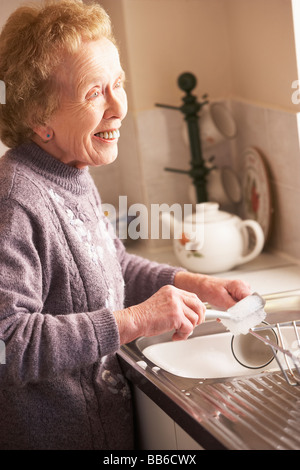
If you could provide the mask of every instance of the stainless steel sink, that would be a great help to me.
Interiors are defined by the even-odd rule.
[[[188,378],[202,378],[206,379],[230,377],[249,375],[249,370],[272,371],[279,371],[281,366],[287,370],[288,366],[286,360],[291,362],[291,368],[293,365],[287,355],[279,351],[274,355],[269,345],[264,343],[263,341],[252,336],[249,339],[244,337],[235,338],[236,341],[244,342],[247,345],[252,339],[252,356],[256,355],[261,356],[263,352],[267,359],[261,363],[267,365],[260,366],[261,362],[256,362],[254,358],[250,361],[244,359],[251,355],[251,352],[238,356],[236,350],[232,351],[232,334],[228,332],[203,335],[199,334],[200,327],[195,329],[193,336],[186,341],[175,342],[168,340],[152,344],[152,342],[143,338],[137,341],[137,345],[140,349],[142,354],[155,365],[175,375]],[[293,325],[281,325],[280,330],[283,342],[288,351],[298,351],[298,346],[296,342]],[[272,329],[275,339],[274,346],[277,346],[276,326]],[[257,350],[261,354],[257,354]]]
[[[153,337],[141,337],[130,346],[138,354],[140,361],[146,361],[148,366],[162,369],[176,376],[198,379],[213,379],[253,375],[257,373],[257,369],[253,372],[239,363],[232,354],[231,346],[232,334],[226,330],[223,325],[215,321],[209,321],[196,327],[191,337],[187,341],[172,342],[172,332],[167,333]],[[293,320],[300,320],[300,295],[287,293],[266,298],[267,323],[275,324]],[[285,347],[289,349],[294,349],[295,338],[293,328],[289,326],[284,326],[280,329],[283,335]],[[261,372],[280,370],[278,363],[275,359],[266,366],[258,370]],[[283,364],[286,362],[279,351],[278,357]]]
[[[169,397],[196,422],[226,448],[231,449],[300,449],[300,385],[291,386],[286,380],[275,360],[265,368],[257,370],[251,370],[243,367],[233,359],[229,345],[232,335],[217,321],[208,321],[196,328],[192,336],[185,342],[171,342],[172,332],[149,338],[140,338],[122,348],[121,355],[132,367]],[[300,320],[300,290],[266,296],[267,322],[273,324]],[[197,432],[193,431],[193,437],[197,439]]]

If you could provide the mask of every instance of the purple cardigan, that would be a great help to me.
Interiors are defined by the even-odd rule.
[[[130,391],[119,366],[116,352],[120,346],[118,331],[113,312],[145,300],[165,284],[172,284],[176,269],[166,265],[161,265],[127,253],[122,243],[112,235],[112,230],[101,209],[101,202],[88,169],[80,170],[61,163],[32,143],[8,151],[0,160],[0,339],[5,342],[6,364],[0,364],[0,449],[130,449],[133,445],[133,430]]]

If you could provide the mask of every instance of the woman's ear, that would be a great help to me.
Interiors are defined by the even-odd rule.
[[[35,126],[37,127],[33,127],[33,130],[36,135],[41,139],[43,143],[48,143],[53,137],[53,130],[48,126]]]

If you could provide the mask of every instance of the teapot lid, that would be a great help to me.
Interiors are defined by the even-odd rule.
[[[219,204],[215,202],[207,202],[203,203],[200,203],[196,204],[196,214],[203,213],[205,223],[226,221],[232,218],[234,216],[233,215],[227,212],[221,211],[219,209]]]

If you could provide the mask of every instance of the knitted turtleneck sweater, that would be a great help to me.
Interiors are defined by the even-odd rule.
[[[118,331],[113,312],[145,300],[163,285],[173,283],[175,269],[165,265],[160,265],[127,253],[122,243],[112,235],[112,230],[102,212],[100,199],[88,170],[80,170],[61,163],[34,144],[27,144],[6,153],[0,160],[0,338],[5,344],[6,364],[0,364],[0,449],[130,449],[134,442],[129,389],[120,369],[116,353],[120,345]]]

